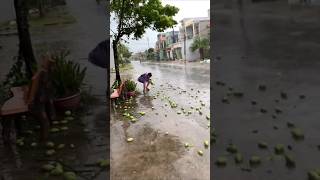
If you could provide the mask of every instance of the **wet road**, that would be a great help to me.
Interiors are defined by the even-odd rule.
[[[320,100],[319,96],[320,88],[319,70],[320,66],[319,62],[320,56],[319,50],[320,44],[320,38],[319,7],[302,5],[289,6],[285,1],[281,1],[254,3],[239,0],[230,2],[215,1],[215,21],[214,38],[215,46],[214,50],[215,56],[220,56],[221,60],[215,63],[213,72],[214,81],[224,81],[225,86],[214,84],[213,103],[215,120],[214,125],[218,135],[217,142],[213,151],[215,161],[219,157],[223,156],[227,158],[228,164],[223,168],[213,167],[213,178],[221,180],[240,179],[253,180],[257,179],[264,180],[296,180],[307,179],[307,172],[320,166],[320,159],[318,146],[320,141],[319,129],[320,125],[318,108]],[[283,156],[274,154],[274,148],[276,144],[283,144],[285,148],[285,153],[291,155],[296,163],[296,168],[288,168]],[[225,151],[229,143],[236,145],[239,151],[244,157],[244,163],[239,165],[235,164],[233,155]],[[305,140],[297,141],[293,139],[287,124],[289,121],[304,132]],[[249,166],[249,158],[255,155],[260,156],[262,162],[260,166],[254,168]],[[230,96],[230,87],[245,94],[242,98]],[[269,145],[267,149],[258,148],[258,142],[265,142]],[[266,85],[266,91],[258,91],[258,84]],[[287,93],[287,100],[280,97],[280,91]],[[227,104],[222,102],[222,97],[227,97],[231,104]],[[267,113],[260,113],[261,108],[267,109]],[[283,113],[276,113],[274,109],[280,109]],[[301,99],[299,95],[305,95],[306,99]],[[256,101],[257,105],[252,105],[251,101]]]
[[[206,117],[210,112],[209,82],[210,80],[208,65],[202,65],[198,66],[191,64],[186,66],[182,65],[152,64],[132,62],[134,68],[127,77],[136,80],[140,74],[147,72],[152,72],[155,84],[147,94],[140,94],[130,102],[128,104],[124,104],[112,111],[111,120],[111,179],[123,179],[170,180],[175,179],[192,180],[205,180],[210,178],[210,148],[204,148],[204,141],[209,140],[210,133]],[[123,116],[124,108],[138,120],[134,123]],[[171,108],[169,100],[177,104],[177,108]],[[138,91],[142,93],[142,84],[138,83]],[[203,157],[197,154],[198,150],[203,150]],[[134,138],[133,142],[126,142],[126,138]],[[143,117],[137,113],[142,111],[146,113]],[[186,148],[184,143],[189,143],[191,147]],[[185,110],[184,114],[181,108]],[[202,115],[198,112],[201,111]]]
[[[13,1],[1,1],[0,4],[0,10],[1,14],[0,17],[0,22],[3,22],[11,20],[15,18],[15,14]]]

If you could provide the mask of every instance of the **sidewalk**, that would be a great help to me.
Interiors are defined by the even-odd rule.
[[[186,66],[204,68],[210,68],[210,63],[200,63],[200,61],[198,61],[186,62],[186,63],[183,61],[175,60],[177,61],[162,61],[158,62],[152,61],[145,61],[140,63],[153,64],[157,64],[162,65],[162,64],[166,65],[181,66]]]

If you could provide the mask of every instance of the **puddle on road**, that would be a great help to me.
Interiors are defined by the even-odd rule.
[[[127,180],[134,179],[144,179],[148,180],[153,179],[179,179],[179,174],[174,166],[174,162],[178,159],[184,154],[185,150],[182,143],[174,136],[161,134],[153,129],[149,126],[144,126],[137,134],[135,139],[133,143],[124,144],[125,148],[115,149],[116,153],[121,152],[121,156],[125,158],[120,158],[120,157],[112,159],[111,164],[112,164],[111,171],[111,179],[119,179],[119,177],[126,178]]]

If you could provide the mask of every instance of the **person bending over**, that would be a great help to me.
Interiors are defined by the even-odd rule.
[[[140,76],[138,79],[139,82],[142,83],[143,83],[143,92],[149,91],[150,89],[148,87],[151,81],[152,73],[148,72],[150,73],[145,73],[141,75]]]

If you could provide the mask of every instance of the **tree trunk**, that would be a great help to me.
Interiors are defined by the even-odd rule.
[[[44,15],[44,4],[43,0],[38,0],[38,8],[40,17],[43,17]]]
[[[199,49],[200,59],[202,59],[203,61],[204,57],[203,54],[204,56],[203,48],[201,48]]]
[[[17,26],[19,39],[19,58],[22,58],[25,62],[26,68],[26,72],[28,77],[31,78],[33,74],[32,69],[36,63],[36,61],[33,52],[31,40],[29,31],[28,16],[28,11],[26,3],[28,1],[22,0],[14,0],[14,5],[15,9]]]
[[[118,52],[117,46],[118,42],[114,40],[113,39],[113,44],[111,45],[113,45],[114,61],[116,73],[116,80],[120,82],[121,80],[119,69],[119,65]]]

